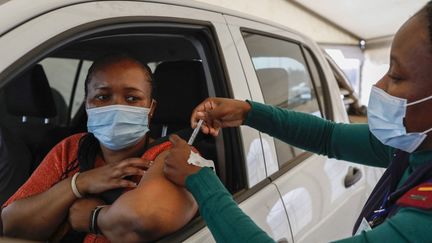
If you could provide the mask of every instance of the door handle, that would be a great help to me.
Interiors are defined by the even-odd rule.
[[[360,169],[356,167],[350,166],[348,167],[348,171],[344,179],[344,184],[345,188],[349,188],[360,180],[362,176],[362,173]]]

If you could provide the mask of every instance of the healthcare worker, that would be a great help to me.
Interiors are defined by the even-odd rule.
[[[365,205],[353,229],[353,237],[339,241],[342,242],[432,242],[432,132],[432,24],[432,0],[397,31],[392,44],[389,71],[372,88],[368,108],[368,124],[339,124],[310,115],[250,101],[243,101],[220,98],[210,98],[201,103],[194,111],[191,118],[192,128],[200,118],[205,121],[202,131],[216,136],[221,128],[247,125],[300,148],[330,157],[362,164],[387,168]],[[190,153],[189,145],[174,135],[171,139],[175,146],[165,160],[165,176],[176,184],[185,186],[195,197],[199,205],[201,214],[215,238],[219,242],[272,242],[271,238],[254,224],[236,205],[231,196],[222,185],[215,174],[208,168],[197,167],[186,162]]]

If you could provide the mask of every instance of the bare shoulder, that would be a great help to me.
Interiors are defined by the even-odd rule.
[[[191,194],[184,188],[176,185],[167,179],[165,177],[163,173],[164,160],[168,153],[168,151],[164,151],[156,157],[151,167],[142,178],[138,186],[134,191],[138,191],[142,197],[140,201],[144,201],[148,202],[145,208],[147,214],[154,212],[153,220],[160,222],[162,224],[166,225],[167,229],[176,230],[184,225],[196,214],[198,207],[196,202]]]
[[[163,171],[164,165],[164,161],[170,150],[168,150],[161,153],[157,156],[153,162],[151,167],[147,171],[142,178],[137,188],[139,190],[141,190],[147,194],[147,195],[152,194],[156,197],[170,198],[170,200],[174,202],[177,201],[181,205],[187,205],[193,208],[197,205],[191,194],[184,188],[176,185],[167,179],[164,175]]]

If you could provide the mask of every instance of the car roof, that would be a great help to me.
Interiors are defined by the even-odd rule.
[[[27,0],[0,0],[0,16],[2,16],[2,21],[0,21],[0,37],[6,33],[19,25],[45,13],[61,8],[81,3],[91,2],[108,1],[106,0],[38,0],[36,4],[32,4]],[[147,2],[167,4],[187,7],[214,12],[246,19],[265,24],[289,31],[303,37],[304,35],[284,25],[279,24],[262,18],[241,13],[237,11],[224,8],[214,5],[199,2],[192,0],[128,0],[135,2]]]

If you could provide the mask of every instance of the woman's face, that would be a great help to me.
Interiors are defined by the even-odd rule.
[[[424,14],[417,14],[405,23],[396,34],[392,43],[390,61],[390,68],[383,78],[377,82],[376,86],[382,89],[393,96],[407,99],[408,103],[427,97],[432,95],[432,47],[428,29],[427,28],[428,24]],[[422,132],[432,127],[432,116],[429,114],[432,109],[432,99],[412,106],[407,107],[406,116],[404,122],[408,132]]]
[[[130,60],[125,59],[109,65],[95,72],[87,87],[88,91],[86,99],[86,109],[111,105],[124,105],[144,107],[149,108],[151,105],[151,84],[146,73],[140,65]]]

